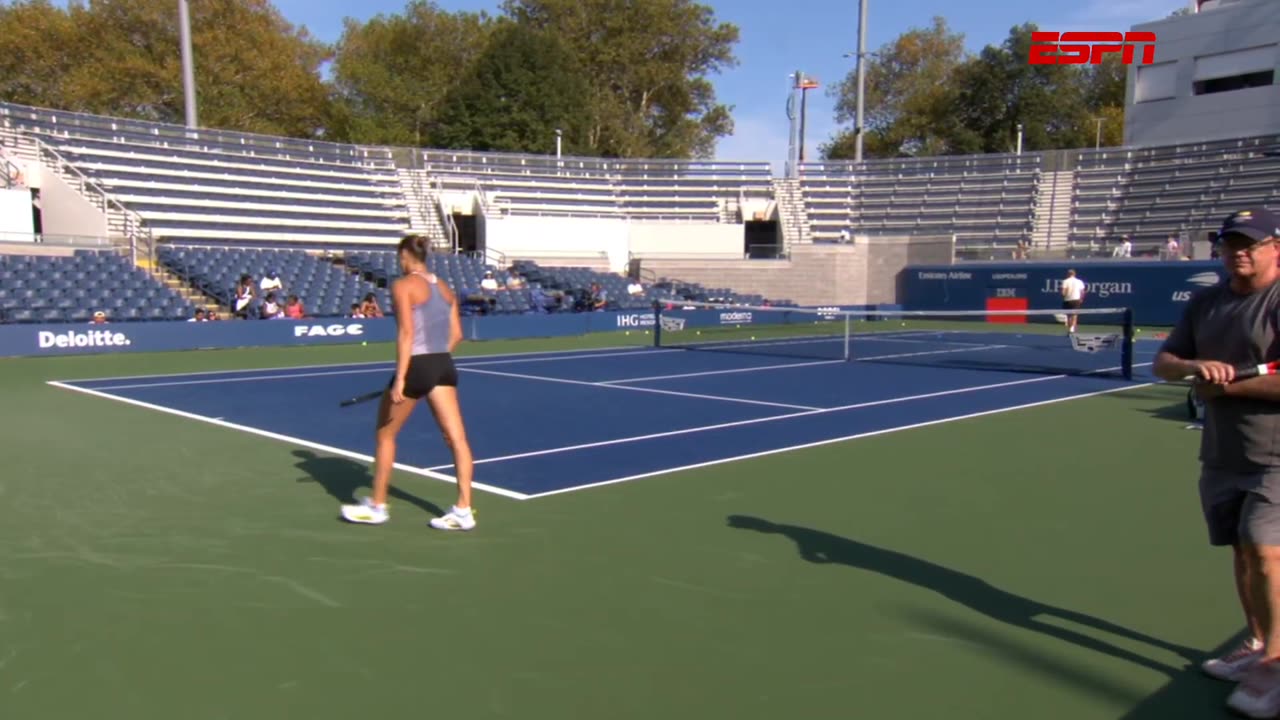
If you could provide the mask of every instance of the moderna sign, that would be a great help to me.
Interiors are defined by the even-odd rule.
[[[1032,41],[1029,51],[1028,61],[1030,65],[1081,64],[1100,65],[1107,53],[1119,54],[1123,65],[1134,65],[1137,47],[1141,45],[1143,50],[1141,64],[1150,64],[1154,62],[1156,35],[1152,32],[1067,32],[1063,33],[1039,31],[1032,33]]]

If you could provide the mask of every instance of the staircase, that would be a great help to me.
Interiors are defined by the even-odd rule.
[[[737,199],[723,198],[718,201],[719,207],[719,222],[726,224],[736,224],[742,222],[742,213],[741,204]]]
[[[1054,255],[1066,250],[1068,246],[1075,172],[1071,170],[1050,172],[1043,174],[1040,183],[1040,190],[1035,209],[1035,221],[1031,241],[1032,254]]]
[[[225,309],[214,299],[191,287],[164,266],[157,263],[154,267],[150,269],[153,275],[171,290],[192,304],[195,308],[204,308],[208,313],[217,315],[221,319],[227,319],[231,317],[230,309]]]
[[[438,196],[429,186],[429,182],[424,171],[401,168],[396,170],[400,185],[409,207],[410,233],[423,235],[429,238],[433,247],[452,249],[452,244],[441,222],[438,208],[439,200]]]
[[[811,228],[804,204],[803,195],[798,178],[775,178],[772,182],[774,194],[777,202],[778,216],[782,232],[784,247],[789,248],[795,244],[808,244],[812,242]]]

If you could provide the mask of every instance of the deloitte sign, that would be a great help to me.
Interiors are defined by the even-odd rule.
[[[106,330],[94,330],[85,332],[70,331],[59,333],[48,331],[39,331],[38,336],[38,346],[41,350],[56,348],[103,348],[129,346],[132,342],[124,333]]]

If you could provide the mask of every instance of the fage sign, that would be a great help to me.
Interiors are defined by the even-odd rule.
[[[1154,62],[1156,35],[1152,32],[1067,32],[1063,33],[1039,31],[1033,32],[1028,60],[1031,65],[1077,64],[1101,64],[1106,53],[1120,53],[1122,65],[1130,65],[1135,63],[1135,50],[1139,45],[1143,46],[1142,64],[1150,64]]]

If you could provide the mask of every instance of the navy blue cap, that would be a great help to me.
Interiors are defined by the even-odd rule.
[[[1280,216],[1273,212],[1264,208],[1259,207],[1242,210],[1234,213],[1225,220],[1217,235],[1217,240],[1221,241],[1228,235],[1236,234],[1245,236],[1256,242],[1262,241],[1268,238],[1280,238]]]

